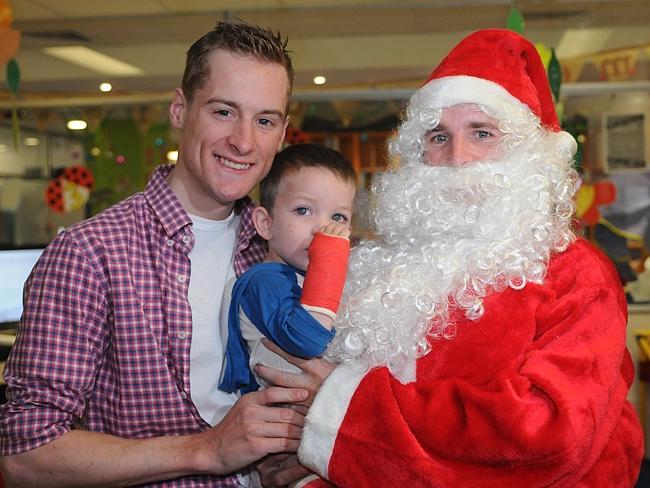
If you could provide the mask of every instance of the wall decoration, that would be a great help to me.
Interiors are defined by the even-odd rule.
[[[7,0],[0,0],[0,64],[7,63],[6,72],[6,76],[7,84],[12,95],[12,125],[14,149],[18,152],[20,136],[19,132],[20,126],[15,101],[20,82],[20,70],[17,62],[13,58],[18,50],[20,43],[20,32],[10,29],[13,18],[13,12]]]
[[[603,138],[604,169],[606,173],[645,172],[650,169],[650,155],[648,149],[647,139],[650,130],[648,114],[640,112],[638,113],[605,113],[602,118]]]
[[[523,16],[519,10],[513,5],[510,9],[507,22],[507,27],[508,29],[518,33],[524,35],[525,25]]]
[[[45,199],[49,208],[59,213],[68,212],[80,209],[87,203],[91,191],[94,186],[94,179],[92,173],[88,168],[81,166],[70,166],[61,171],[58,176],[51,180],[47,186],[45,194]]]
[[[287,128],[284,141],[285,145],[290,145],[304,143],[309,142],[309,136],[303,132],[299,129],[289,126]]]
[[[613,203],[616,199],[616,187],[611,181],[601,181],[593,183],[583,183],[580,187],[576,195],[576,215],[583,224],[589,226],[595,226],[602,218],[599,206]]]

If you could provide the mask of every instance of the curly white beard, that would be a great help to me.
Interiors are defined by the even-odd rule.
[[[372,194],[375,200],[375,219],[378,241],[363,241],[352,252],[346,287],[336,323],[337,335],[328,350],[328,358],[363,368],[386,364],[396,378],[405,383],[415,379],[415,360],[430,351],[430,339],[453,339],[457,328],[450,318],[450,309],[455,306],[464,311],[467,318],[478,321],[483,314],[483,299],[491,293],[510,287],[521,290],[528,282],[542,283],[551,252],[564,250],[575,237],[571,228],[576,175],[570,168],[571,153],[549,138],[547,133],[535,126],[524,131],[524,137],[508,136],[510,158],[498,161],[475,162],[463,168],[429,167],[414,159],[403,161],[400,170],[379,175],[373,183]]]

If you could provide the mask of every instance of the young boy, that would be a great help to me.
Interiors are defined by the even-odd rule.
[[[235,282],[230,298],[226,292],[223,299],[230,299],[229,309],[225,370],[219,388],[224,391],[244,393],[258,389],[264,383],[254,375],[252,368],[259,363],[289,372],[300,372],[297,368],[263,346],[260,341],[266,337],[291,354],[305,358],[320,356],[335,333],[332,326],[338,308],[347,270],[350,228],[356,185],[356,177],[353,167],[338,151],[315,144],[299,144],[288,147],[276,155],[271,170],[260,184],[261,204],[253,213],[253,221],[259,235],[267,240],[269,249],[264,262],[253,267]]]

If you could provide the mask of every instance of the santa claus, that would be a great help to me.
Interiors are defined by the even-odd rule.
[[[484,30],[470,35],[454,48],[409,101],[405,119],[389,148],[399,163],[398,169],[377,177],[372,188],[377,239],[360,243],[351,256],[349,278],[336,325],[338,333],[327,354],[339,364],[323,382],[308,413],[299,452],[300,462],[338,486],[361,487],[392,486],[426,487],[583,486],[634,486],[643,453],[642,431],[632,405],[625,399],[635,371],[626,346],[626,302],[616,272],[608,259],[574,232],[572,215],[576,176],[570,165],[576,146],[573,138],[560,127],[542,62],[532,44],[511,30]],[[279,375],[274,380],[297,386]]]

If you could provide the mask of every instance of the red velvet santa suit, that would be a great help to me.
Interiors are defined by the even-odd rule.
[[[403,213],[409,215],[407,224],[427,221],[417,203],[437,187],[424,179],[424,192],[400,201],[398,196],[421,186],[420,182],[406,186],[396,177],[422,165],[450,165],[478,164],[476,158],[452,162],[424,157],[422,145],[445,108],[466,104],[479,108],[497,122],[505,140],[513,135],[535,146],[520,153],[532,163],[521,175],[511,168],[510,190],[523,189],[526,199],[518,214],[501,213],[484,198],[485,219],[474,225],[487,229],[490,219],[501,232],[489,234],[483,251],[515,243],[522,261],[537,262],[551,253],[544,274],[523,281],[524,288],[514,285],[481,296],[484,314],[472,315],[474,301],[461,300],[449,320],[457,334],[448,340],[431,340],[431,348],[400,381],[383,365],[367,371],[353,366],[367,352],[376,352],[377,341],[362,344],[360,356],[351,356],[325,380],[307,416],[299,453],[301,462],[338,486],[361,487],[634,487],[643,454],[643,434],[632,405],[625,399],[635,372],[626,344],[627,308],[620,281],[610,260],[581,238],[565,248],[555,242],[570,242],[571,196],[575,190],[568,179],[575,141],[561,129],[543,65],[533,44],[510,30],[483,30],[469,35],[448,54],[410,101],[392,149],[403,167],[375,188],[388,192],[388,182],[403,193],[377,194],[379,212],[384,211],[378,227],[390,256],[380,254],[377,263],[399,256],[393,267],[373,269],[370,261],[351,262],[350,287],[360,298],[349,306],[382,308],[382,289],[408,290],[414,301],[421,288],[429,301],[436,300],[431,275],[443,280],[450,262],[472,263],[468,254],[440,262],[422,252],[426,247],[395,247],[399,239],[425,242],[427,236],[401,225]],[[432,267],[430,272],[411,275],[412,288],[391,282],[393,271],[406,262]],[[337,337],[345,347],[346,331],[384,326],[372,318],[368,324],[355,319],[339,325]],[[418,332],[397,307],[378,316],[390,326],[401,322],[404,330]],[[464,145],[467,140],[451,125],[442,125],[440,145],[459,136]],[[390,354],[412,354],[399,337],[383,348]],[[438,228],[456,229],[442,219],[431,227],[431,244],[445,238]],[[475,231],[461,210],[458,219],[467,225],[455,233],[460,243]],[[471,133],[478,141],[492,132],[469,116],[464,120],[478,130]],[[480,265],[475,261],[450,292],[468,282]],[[492,253],[504,271],[508,254]],[[444,214],[447,208],[437,203],[431,215]],[[546,231],[536,236],[534,226],[540,226]],[[521,203],[506,199],[512,209]]]
[[[459,314],[457,336],[452,340],[435,341],[431,352],[417,361],[417,381],[404,385],[392,377],[386,367],[361,374],[342,364],[326,381],[310,410],[299,454],[302,462],[339,486],[362,487],[392,486],[427,487],[515,487],[634,486],[643,452],[642,431],[632,405],[625,399],[634,376],[633,365],[625,345],[626,304],[618,276],[608,259],[586,242],[580,239],[565,251],[552,257],[543,285],[530,284],[518,291],[511,289],[490,295],[485,301],[484,318],[472,323]]]

